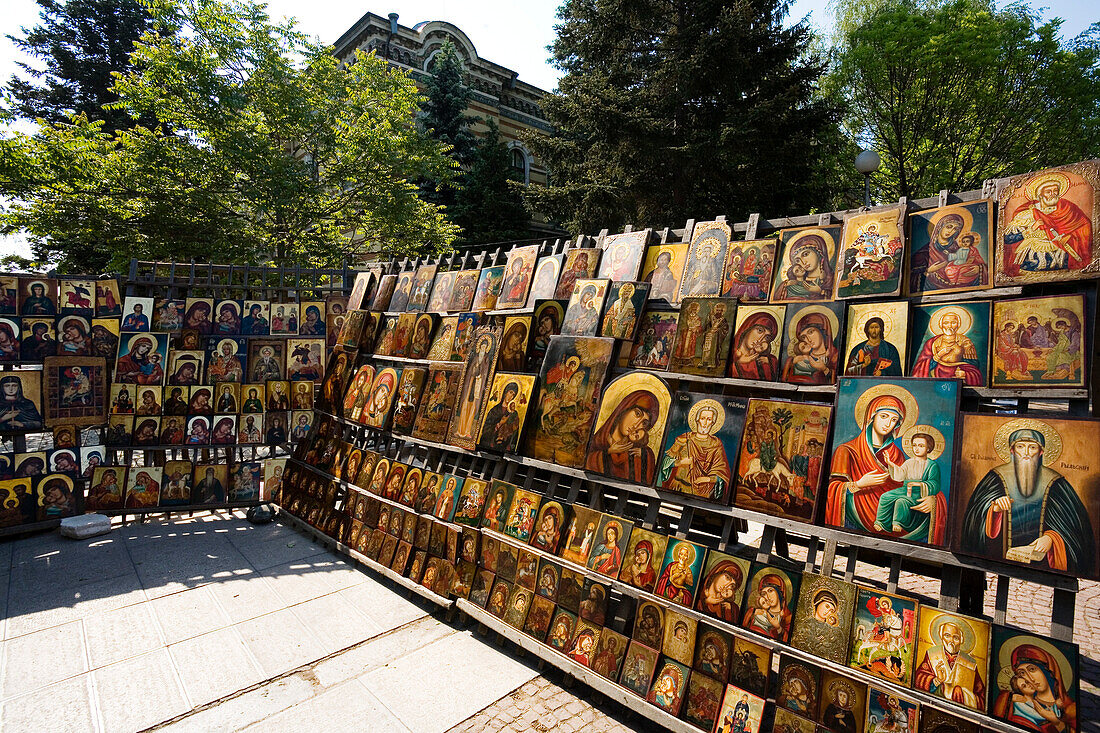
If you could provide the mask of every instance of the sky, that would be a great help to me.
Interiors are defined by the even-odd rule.
[[[358,5],[338,0],[314,0],[308,4],[296,0],[270,0],[268,6],[272,17],[293,16],[302,31],[331,44],[368,11],[384,16],[397,11],[400,24],[409,27],[427,20],[445,20],[462,29],[471,40],[480,56],[517,72],[520,79],[546,90],[555,89],[560,72],[549,64],[547,47],[554,39],[557,8],[561,0],[527,0],[521,3],[514,0],[387,0],[383,3]],[[37,24],[38,7],[33,0],[4,0],[4,36],[0,41],[0,82],[4,82],[20,69],[15,65],[23,56],[5,35]],[[1043,18],[1060,17],[1064,19],[1063,32],[1066,37],[1075,36],[1100,17],[1094,0],[1038,0],[1034,5],[1044,7]],[[827,32],[829,24],[828,0],[793,0],[789,22],[795,22],[808,15],[812,25]],[[0,256],[14,251],[27,254],[26,246],[19,237],[0,237]]]

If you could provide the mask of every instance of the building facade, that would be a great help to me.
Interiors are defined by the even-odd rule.
[[[518,79],[518,73],[479,56],[472,42],[461,29],[444,21],[425,21],[412,27],[400,26],[396,12],[384,17],[368,12],[334,43],[334,53],[342,61],[349,61],[356,51],[373,52],[409,74],[422,87],[431,74],[432,61],[446,39],[453,43],[463,63],[467,83],[473,92],[467,113],[485,120],[492,118],[497,122],[502,138],[510,149],[512,164],[518,178],[528,185],[547,185],[547,170],[534,158],[523,141],[529,134],[549,134],[552,130],[538,105],[546,91]],[[536,214],[530,223],[532,238],[563,236],[564,232],[548,223],[544,217]],[[470,126],[475,135],[482,136],[488,129],[482,120]]]

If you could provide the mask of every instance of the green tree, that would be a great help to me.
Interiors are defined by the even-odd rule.
[[[373,55],[359,54],[353,64],[343,68],[329,49],[296,32],[292,22],[274,25],[256,0],[154,0],[148,5],[156,25],[135,47],[132,71],[115,79],[118,107],[136,119],[157,119],[163,124],[107,134],[103,122],[76,115],[70,122],[44,126],[33,136],[9,133],[3,148],[23,162],[22,172],[0,168],[0,192],[13,200],[0,222],[8,231],[25,230],[37,258],[70,271],[97,271],[122,265],[130,258],[329,264],[339,261],[355,247],[370,244],[388,252],[418,254],[446,247],[458,232],[439,207],[421,200],[415,181],[430,178],[445,181],[454,166],[442,146],[419,131],[414,120],[421,98],[412,80]]]
[[[757,211],[772,217],[829,205],[832,190],[823,184],[833,175],[820,166],[834,163],[817,152],[842,145],[838,131],[839,109],[817,90],[825,63],[809,49],[811,32],[804,22],[785,28],[786,0],[700,0],[690,3],[667,0],[566,0],[559,11],[558,35],[551,48],[556,65],[565,72],[557,93],[543,99],[543,109],[558,132],[545,139],[531,139],[530,145],[551,171],[552,186],[528,189],[529,206],[565,223],[577,232],[624,224],[664,225],[721,214],[742,215]]]
[[[462,241],[466,243],[487,243],[521,239],[527,237],[529,216],[524,206],[521,193],[522,181],[518,181],[511,163],[510,152],[500,136],[499,128],[495,120],[488,119],[489,131],[479,144],[470,170],[463,175],[453,211],[455,221],[463,230]]]
[[[873,178],[879,198],[931,195],[942,189],[963,190],[979,188],[986,179],[1100,155],[1100,46],[1096,41],[1100,23],[1068,44],[1059,39],[1060,20],[1043,23],[1023,4],[997,8],[991,0],[879,0],[855,15],[841,18],[842,35],[833,83],[847,103],[846,125],[851,137],[878,151],[884,166]]]
[[[113,74],[128,72],[134,44],[149,27],[151,18],[138,0],[35,0],[41,9],[41,24],[31,29],[22,28],[22,37],[8,35],[15,46],[40,64],[18,63],[26,78],[13,75],[7,87],[15,102],[15,112],[27,119],[41,119],[52,123],[66,122],[72,114],[83,114],[90,120],[102,120],[107,132],[129,127],[132,123],[125,110],[108,108],[119,99],[112,90]]]
[[[477,118],[465,115],[473,91],[464,83],[462,62],[455,46],[450,40],[445,40],[432,60],[431,73],[425,83],[425,97],[421,107],[421,126],[431,138],[449,146],[449,155],[464,169],[472,164],[477,151],[477,139],[469,127]],[[421,183],[425,198],[450,210],[455,206],[461,183],[460,177],[451,177],[445,180],[427,179]]]

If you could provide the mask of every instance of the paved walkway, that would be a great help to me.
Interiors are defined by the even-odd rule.
[[[81,542],[62,539],[51,533],[0,545],[0,731],[136,731],[154,727],[174,731],[292,731],[308,729],[332,731],[533,731],[561,733],[647,730],[645,722],[581,684],[567,690],[559,673],[549,667],[541,677],[532,658],[519,658],[515,649],[434,616],[437,607],[368,572],[361,571],[292,528],[277,523],[255,527],[236,514],[201,514],[191,518],[126,525],[107,536]],[[1096,682],[1100,674],[1100,585],[1086,583],[1078,597],[1076,639],[1083,651],[1081,720],[1100,719]],[[1017,625],[1029,626],[1028,617],[1049,618],[1049,594],[1029,584],[1013,583],[1009,614]],[[885,571],[860,564],[858,579],[884,580]],[[902,576],[902,588],[920,593],[922,582]]]
[[[0,543],[0,632],[0,731],[136,731],[156,726],[175,731],[290,730],[362,731],[368,719],[370,731],[443,731],[465,723],[487,708],[497,716],[522,701],[533,680],[541,692],[553,684],[513,653],[432,616],[433,604],[408,599],[400,588],[354,567],[294,529],[277,523],[254,527],[235,514],[201,514],[192,518],[127,525],[103,537],[85,541],[64,540],[53,533]],[[535,697],[541,704],[594,710],[574,695],[557,687],[557,697]]]

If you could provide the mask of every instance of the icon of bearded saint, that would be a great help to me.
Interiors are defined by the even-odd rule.
[[[1033,177],[1024,184],[1026,202],[1014,212],[1004,232],[1005,255],[1002,265],[1007,275],[1016,276],[1024,272],[1046,272],[1062,270],[1081,270],[1092,263],[1092,220],[1078,205],[1066,197],[1073,183],[1069,174],[1061,171],[1050,171]]]

